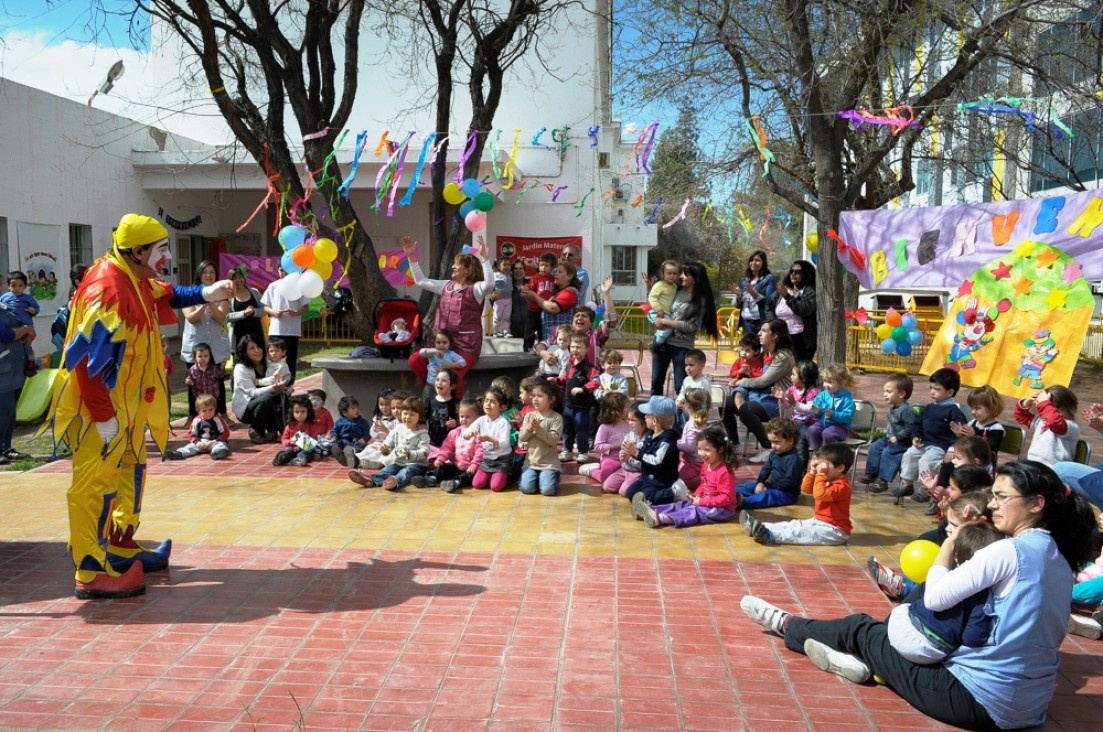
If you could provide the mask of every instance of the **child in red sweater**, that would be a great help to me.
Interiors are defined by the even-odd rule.
[[[736,515],[735,481],[733,476],[737,448],[720,425],[705,427],[697,436],[698,453],[703,463],[699,486],[689,500],[665,504],[652,505],[642,502],[639,508],[642,520],[651,528],[667,525],[682,527],[731,521]]]
[[[753,518],[748,511],[741,512],[740,521],[747,534],[760,544],[842,545],[847,543],[852,529],[850,518],[851,487],[847,474],[854,460],[853,451],[843,443],[830,443],[817,450],[802,483],[802,492],[813,495],[815,501],[814,518],[773,523],[765,523]]]
[[[273,459],[272,464],[278,466],[292,464],[303,468],[312,461],[319,439],[325,435],[316,419],[313,407],[309,398],[305,395],[296,395],[289,398],[289,418],[282,436],[282,448]]]

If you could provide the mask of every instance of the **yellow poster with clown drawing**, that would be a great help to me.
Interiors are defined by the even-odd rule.
[[[1038,241],[1024,241],[1003,257],[981,266],[963,282],[945,323],[931,343],[921,370],[926,374],[944,366],[958,371],[964,386],[990,385],[1001,393],[1022,398],[1047,385],[1068,384],[1078,359],[1080,347],[1093,312],[1094,297],[1078,263],[1058,248]]]

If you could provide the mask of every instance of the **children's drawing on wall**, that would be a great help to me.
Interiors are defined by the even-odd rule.
[[[956,297],[939,333],[932,338],[921,370],[926,374],[944,366],[958,370],[964,386],[990,385],[1006,394],[1025,397],[1038,388],[1069,383],[1093,312],[1094,300],[1087,278],[1103,279],[1103,198],[1092,191],[1049,198],[918,209],[845,212],[839,222],[840,249],[847,247],[840,261],[857,276],[863,286],[872,289],[934,287],[956,289]]]

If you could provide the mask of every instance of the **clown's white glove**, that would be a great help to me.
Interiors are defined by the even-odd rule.
[[[202,295],[205,301],[210,302],[225,300],[232,296],[234,287],[232,281],[228,280],[221,280],[208,286],[204,286],[202,290]]]
[[[95,423],[95,426],[104,443],[109,443],[116,437],[119,432],[119,424],[116,418],[112,417],[108,421]]]

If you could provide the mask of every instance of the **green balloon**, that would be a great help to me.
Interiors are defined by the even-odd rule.
[[[474,199],[476,209],[480,211],[487,212],[491,211],[495,204],[495,197],[490,193],[485,191],[478,194]]]
[[[893,339],[900,343],[910,343],[907,330],[902,326],[898,326],[893,329],[892,334]]]

